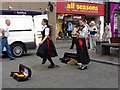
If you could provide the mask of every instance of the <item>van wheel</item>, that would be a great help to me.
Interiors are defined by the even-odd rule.
[[[18,44],[14,44],[11,46],[11,50],[14,57],[21,57],[24,53],[24,48],[23,44],[22,44],[16,43]]]

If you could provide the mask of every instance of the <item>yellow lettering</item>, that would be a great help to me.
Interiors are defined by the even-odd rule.
[[[97,7],[96,5],[95,10],[98,10],[98,6]]]
[[[84,4],[83,6],[83,10],[86,10],[86,6]]]
[[[70,9],[71,7],[71,5],[69,4],[67,4],[67,9]]]
[[[76,5],[76,9],[79,9],[79,5]]]
[[[75,4],[73,3],[71,3],[71,8],[74,9],[75,8]]]
[[[83,10],[83,6],[81,5],[79,5],[79,9],[82,10]]]
[[[71,4],[67,4],[67,9],[71,9],[84,10],[96,10],[97,11],[98,10],[98,6],[94,6],[84,5],[78,5],[80,4],[75,5],[75,3],[69,3]]]

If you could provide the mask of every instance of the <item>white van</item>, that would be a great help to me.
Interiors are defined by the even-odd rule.
[[[5,21],[6,19],[10,19],[11,23],[11,25],[9,27],[10,31],[9,29],[9,34],[8,41],[11,48],[11,49],[13,56],[18,57],[22,56],[25,53],[27,53],[27,50],[30,49],[36,49],[36,45],[37,47],[39,43],[42,37],[41,38],[42,24],[41,26],[42,19],[47,18],[45,19],[49,19],[47,17],[47,15],[35,15],[34,17],[25,15],[0,15],[0,27],[4,26],[5,25]]]

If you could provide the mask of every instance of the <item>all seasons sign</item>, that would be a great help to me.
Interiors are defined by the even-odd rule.
[[[104,5],[102,4],[96,4],[90,3],[76,2],[57,2],[57,6],[56,4],[57,8],[57,11],[56,9],[57,13],[67,13],[82,14],[97,15],[105,16],[104,15]]]
[[[64,5],[64,8],[67,10],[85,10],[83,11],[87,10],[88,12],[88,10],[93,11],[98,11],[99,7],[95,5],[85,5],[78,3],[72,3]]]

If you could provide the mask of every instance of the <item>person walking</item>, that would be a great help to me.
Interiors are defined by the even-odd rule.
[[[77,56],[77,60],[79,67],[78,69],[83,70],[87,69],[87,65],[90,61],[90,60],[87,47],[86,42],[86,40],[85,40],[88,36],[88,28],[87,28],[85,24],[84,26],[84,20],[80,19],[79,21],[80,25],[79,30],[78,34],[79,32],[78,37],[76,43]]]
[[[68,22],[67,32],[68,36],[68,38],[71,38],[73,36],[71,34],[73,29],[72,24],[72,22]]]
[[[43,58],[42,64],[46,64],[45,63],[47,60],[47,58],[50,63],[51,64],[47,67],[50,68],[55,68],[56,65],[54,63],[52,59],[52,57],[54,57],[58,56],[53,42],[51,39],[51,34],[50,36],[51,33],[50,28],[48,24],[48,20],[47,19],[43,19],[42,22],[43,28],[42,35],[42,39],[40,43],[39,42],[39,46],[36,54],[38,54],[36,55],[42,58]]]
[[[112,36],[109,24],[110,23],[106,21],[105,31],[104,32],[102,38],[103,41],[107,41],[110,42],[110,37]]]
[[[13,55],[12,55],[10,47],[8,43],[9,31],[9,27],[11,23],[9,19],[6,19],[5,24],[6,24],[3,28],[4,37],[2,37],[2,51],[4,47],[6,47],[7,53],[10,60],[14,60],[16,58],[13,58]]]
[[[0,28],[0,56],[2,53],[2,39],[4,36],[3,29]]]
[[[97,38],[97,33],[98,31],[97,26],[96,26],[94,21],[91,21],[90,24],[91,28],[90,26],[90,49],[93,50],[96,48],[96,38],[97,40],[96,36]]]
[[[75,44],[76,44],[77,32],[78,31],[77,27],[75,23],[73,23],[73,30],[71,34],[72,34],[72,43],[70,47],[70,49],[73,49],[74,45]]]

